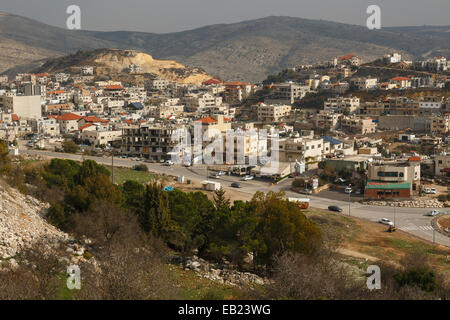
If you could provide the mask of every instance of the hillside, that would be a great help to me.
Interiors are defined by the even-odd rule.
[[[74,54],[67,56],[50,60],[35,71],[38,72],[69,72],[75,68],[88,65],[96,67],[95,70],[97,76],[101,76],[106,75],[111,76],[125,72],[130,65],[139,65],[142,69],[142,73],[146,73],[151,74],[157,77],[181,83],[198,84],[211,78],[211,76],[207,75],[202,69],[196,68],[189,68],[173,60],[156,60],[150,55],[142,52],[126,50],[106,49],[100,49],[91,51],[80,51]]]
[[[438,54],[449,56],[450,52],[449,31],[450,27],[416,27],[388,28],[377,31],[371,31],[364,27],[326,21],[286,17],[271,17],[231,24],[219,24],[181,32],[162,34],[139,32],[108,32],[72,31],[47,25],[30,19],[4,13],[0,13],[0,46],[10,43],[17,44],[17,50],[13,45],[0,56],[0,73],[35,58],[58,56],[75,52],[81,49],[88,50],[103,48],[134,49],[149,53],[156,59],[168,59],[178,61],[190,67],[200,67],[213,76],[229,80],[261,81],[269,74],[290,66],[301,63],[309,63],[352,52],[359,55],[366,61],[395,50],[410,58]],[[24,54],[35,51],[35,56],[26,58]],[[18,54],[23,55],[22,59],[15,59]]]

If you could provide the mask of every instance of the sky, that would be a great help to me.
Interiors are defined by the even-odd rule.
[[[81,10],[81,26],[83,30],[112,31],[138,31],[160,33],[166,33],[187,30],[213,24],[226,23],[231,23],[271,16],[288,16],[312,19],[319,19],[361,25],[365,25],[368,17],[366,10],[369,5],[379,5],[381,9],[381,15],[382,27],[397,26],[450,25],[450,0],[0,0],[0,11],[11,13],[31,18],[54,26],[65,27],[68,16],[65,9],[70,5],[74,4],[79,6]]]

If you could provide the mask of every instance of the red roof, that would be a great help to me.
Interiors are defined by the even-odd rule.
[[[393,81],[398,81],[411,80],[410,78],[406,77],[397,77],[390,79]]]
[[[63,90],[54,90],[56,91],[52,91],[47,94],[51,95],[56,94],[62,94],[66,92]]]
[[[109,86],[108,86],[104,89],[107,90],[123,90],[124,88],[120,85],[111,85]]]
[[[88,123],[79,128],[80,131],[84,130],[84,129],[93,125],[92,123]]]
[[[413,162],[420,162],[421,160],[421,158],[419,157],[409,157],[408,161]]]
[[[12,121],[19,121],[19,117],[15,114],[12,114]]]
[[[217,123],[217,120],[214,119],[210,117],[206,117],[196,121],[196,122],[200,122],[204,124],[208,124]]]
[[[59,120],[64,121],[68,121],[79,120],[84,117],[71,113],[66,113],[62,115],[57,117],[56,119]]]
[[[353,54],[347,54],[347,55],[339,57],[339,60],[349,60],[355,57],[357,57],[357,55]]]
[[[124,120],[124,122],[128,124],[133,124],[133,121],[129,119]]]
[[[218,84],[222,83],[222,82],[216,79],[212,78],[213,79],[210,79],[206,81],[202,82],[202,85],[211,85]]]
[[[89,117],[84,117],[85,122],[98,123],[108,123],[109,121],[110,120],[103,119],[97,118],[99,117],[91,116],[87,116]]]

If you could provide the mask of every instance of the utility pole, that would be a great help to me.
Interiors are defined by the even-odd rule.
[[[114,186],[114,153],[113,151],[111,152],[112,158],[112,183]]]
[[[394,204],[394,228],[396,225],[396,207]]]

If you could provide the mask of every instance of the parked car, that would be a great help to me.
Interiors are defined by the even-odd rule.
[[[353,189],[350,187],[346,187],[344,191],[346,194],[349,194],[353,192]]]
[[[241,184],[237,182],[233,182],[231,185],[231,187],[236,188],[242,188]]]
[[[247,181],[252,180],[255,178],[253,176],[249,175],[245,175],[242,179],[242,181]]]
[[[424,191],[425,194],[436,194],[437,192],[435,188],[425,188]]]
[[[217,174],[220,176],[226,175],[226,172],[224,171],[219,171]]]
[[[305,194],[309,195],[312,194],[312,190],[310,189],[305,189],[298,192],[301,194]]]
[[[426,216],[436,216],[440,214],[440,212],[436,210],[431,210],[433,211],[428,211],[430,212],[426,213]]]
[[[386,218],[383,218],[379,220],[379,223],[391,226],[395,225],[393,223],[393,222]]]
[[[174,162],[170,160],[168,160],[164,163],[166,166],[170,166],[174,165]]]
[[[220,178],[220,175],[213,173],[215,174],[211,174],[210,173],[209,178],[218,179]]]
[[[340,207],[336,206],[330,206],[329,205],[328,210],[336,212],[341,212],[343,211]]]

